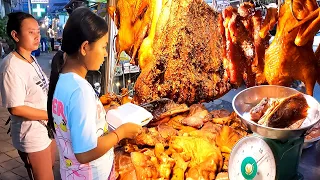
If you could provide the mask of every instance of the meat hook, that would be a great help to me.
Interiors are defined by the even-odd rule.
[[[118,34],[117,34],[113,37],[113,41],[112,48],[114,53],[117,54],[118,53],[116,49],[116,38],[118,38]],[[118,64],[120,60],[120,59],[117,58],[119,57],[116,57],[117,61],[116,59],[116,64]]]
[[[156,100],[155,100],[148,103],[141,104],[140,106],[146,109],[150,109],[151,107],[151,109],[155,108],[161,103],[167,103],[173,100],[169,99],[170,98],[161,98]]]
[[[264,14],[266,14],[268,8],[267,5],[266,5],[262,2],[259,0],[251,0],[250,2],[256,6],[254,7],[259,6],[261,6],[262,12]]]

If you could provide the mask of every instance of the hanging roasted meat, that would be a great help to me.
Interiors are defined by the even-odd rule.
[[[263,18],[261,11],[256,9],[253,3],[249,2],[241,3],[238,8],[228,7],[221,13],[216,12],[206,3],[202,0],[119,0],[116,7],[109,7],[109,13],[113,18],[119,30],[116,44],[117,52],[126,51],[132,58],[131,63],[138,64],[142,71],[135,84],[135,94],[134,101],[138,104],[149,102],[163,98],[168,98],[177,103],[184,103],[188,105],[205,101],[211,101],[222,96],[232,88],[236,88],[245,83],[247,87],[263,84],[270,84],[290,86],[294,80],[301,80],[306,85],[307,93],[311,95],[317,78],[320,82],[320,68],[319,51],[315,54],[312,49],[313,36],[320,28],[320,19],[318,6],[315,0],[286,0],[278,13],[276,8],[268,8],[266,18]],[[270,31],[276,23],[278,23],[276,36],[269,48]]]
[[[278,20],[277,31],[274,39],[267,50],[265,56],[265,63],[264,74],[268,83],[268,84],[290,86],[294,80],[299,80],[305,83],[307,94],[312,95],[314,86],[316,82],[319,70],[317,64],[317,60],[312,48],[314,35],[320,30],[320,19],[318,5],[315,0],[286,0],[284,4],[281,6]]]
[[[219,32],[221,27],[218,23],[222,23],[220,15],[212,10],[203,0],[172,0],[170,8],[169,14],[161,13],[157,24],[161,24],[162,32],[155,35],[153,47],[154,60],[151,60],[142,70],[140,75],[135,85],[135,100],[139,102],[147,102],[164,97],[171,99],[179,103],[185,103],[189,104],[206,100],[211,100],[225,94],[230,88],[223,66],[223,62],[222,53],[223,49],[222,36]],[[165,22],[159,21],[164,20]]]
[[[265,79],[263,74],[264,60],[264,56],[265,50],[269,44],[268,42],[270,37],[267,34],[264,38],[259,36],[259,32],[261,28],[262,22],[262,16],[260,10],[255,10],[254,3],[246,2],[241,4],[239,8],[235,8],[230,6],[225,9],[222,13],[224,19],[224,23],[226,46],[226,55],[225,55],[227,63],[226,68],[228,75],[230,79],[230,83],[237,87],[241,85],[244,81],[247,87],[249,87],[265,83]]]

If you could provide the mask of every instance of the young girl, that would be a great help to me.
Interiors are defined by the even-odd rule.
[[[8,14],[9,19],[7,25],[7,34],[12,38],[16,45],[16,49],[5,57],[0,66],[0,85],[1,89],[2,105],[8,109],[11,115],[11,133],[13,145],[18,151],[27,168],[30,179],[54,179],[52,169],[55,159],[56,146],[54,141],[49,138],[46,125],[48,118],[46,110],[47,108],[47,95],[49,83],[47,78],[35,58],[30,53],[38,48],[40,41],[40,34],[39,25],[32,15],[21,12]]]
[[[61,177],[63,180],[68,179],[102,179],[115,179],[113,172],[112,174],[114,156],[113,148],[122,138],[132,138],[141,132],[141,126],[131,123],[125,124],[121,126],[113,132],[108,132],[108,125],[106,119],[106,113],[100,101],[91,85],[85,79],[88,70],[98,70],[107,55],[106,48],[108,41],[108,27],[106,22],[100,17],[87,8],[77,8],[70,16],[65,26],[63,34],[62,49],[65,53],[58,52],[53,59],[52,66],[48,99],[48,106],[49,126],[55,129],[55,138],[58,145],[60,157],[60,167]]]

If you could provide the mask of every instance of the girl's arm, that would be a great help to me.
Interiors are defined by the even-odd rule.
[[[118,143],[118,139],[117,134],[113,133],[110,133],[105,136],[99,137],[98,139],[98,143],[97,147],[89,151],[83,153],[75,154],[76,159],[81,163],[83,164],[88,163],[92,161],[97,159],[102,156],[113,147]]]
[[[124,138],[133,138],[137,135],[142,132],[142,127],[136,124],[132,123],[128,123],[121,125],[119,128],[105,136],[99,137],[98,140],[97,147],[89,151],[82,153],[75,154],[76,157],[79,162],[83,164],[90,162],[97,159],[102,156],[113,147],[121,140]]]
[[[11,115],[19,116],[25,118],[29,120],[48,120],[48,118],[47,111],[38,109],[31,107],[27,106],[23,105],[25,106],[20,106],[9,108],[8,109]]]
[[[113,147],[123,138],[132,138],[136,136],[141,131],[142,127],[138,125],[132,123],[128,123],[124,124],[117,128],[114,132],[110,132],[106,135],[97,138],[97,133],[100,129],[96,126],[98,122],[104,121],[104,125],[107,125],[106,122],[104,109],[101,103],[96,102],[100,100],[96,96],[91,86],[86,84],[82,87],[80,87],[73,92],[71,97],[68,101],[68,112],[64,113],[67,117],[66,121],[67,123],[67,131],[70,131],[70,139],[71,137],[73,151],[78,161],[83,164],[90,162],[99,158],[109,151]],[[63,107],[65,106],[63,103],[59,106]]]

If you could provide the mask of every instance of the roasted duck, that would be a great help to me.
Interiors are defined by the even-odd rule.
[[[286,128],[295,129],[300,127],[307,115],[307,110],[308,112],[309,107],[306,100],[302,94],[300,93],[284,98],[277,99],[271,98],[265,98],[256,106],[250,111],[251,120],[258,122],[258,124],[264,125],[269,127],[278,128]]]
[[[111,17],[115,23],[118,29],[118,34],[115,42],[116,44],[117,58],[119,61],[121,52],[124,51],[129,55],[134,58],[136,55],[139,48],[147,34],[151,25],[151,18],[153,14],[153,10],[154,10],[153,6],[156,0],[140,0],[136,1],[128,0],[120,0],[117,7],[109,7],[108,12]]]
[[[120,96],[117,95],[113,93],[108,93],[103,95],[99,98],[101,102],[106,110],[109,109],[115,108],[132,101],[132,99],[129,95],[129,93],[128,89],[124,88],[122,88],[122,91]]]
[[[317,60],[312,48],[314,35],[320,30],[320,19],[318,7],[316,0],[285,0],[285,4],[281,5],[278,21],[277,31],[274,39],[267,50],[265,56],[265,61],[264,74],[268,83],[268,84],[277,85],[290,86],[294,80],[299,80],[305,83],[307,94],[312,95],[314,86],[319,75],[319,68],[317,62]]]

